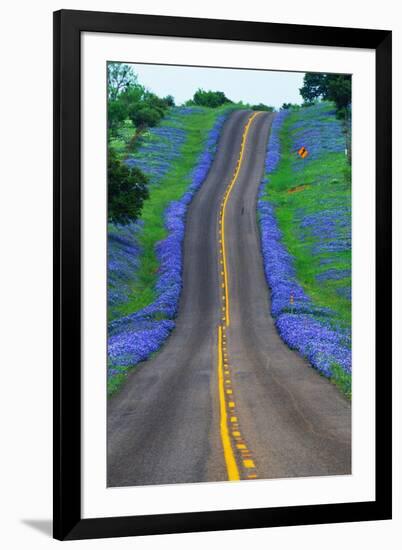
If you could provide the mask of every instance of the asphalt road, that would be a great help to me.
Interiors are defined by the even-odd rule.
[[[108,405],[108,486],[123,486],[245,479],[351,474],[351,406],[335,387],[310,367],[297,353],[290,350],[279,337],[270,314],[270,298],[264,275],[256,216],[256,202],[259,183],[263,173],[267,142],[272,120],[272,114],[260,113],[250,121],[251,112],[237,111],[230,116],[223,129],[215,159],[208,176],[192,203],[188,213],[184,249],[183,287],[176,327],[161,351],[152,359],[139,365],[129,376],[122,390],[110,399]]]

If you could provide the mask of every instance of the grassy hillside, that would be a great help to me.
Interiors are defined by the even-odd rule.
[[[262,212],[263,244],[267,276],[273,294],[272,311],[281,335],[290,346],[300,351],[322,374],[333,379],[348,396],[351,390],[351,357],[350,346],[351,324],[351,199],[350,168],[345,151],[345,138],[341,123],[336,117],[332,103],[321,102],[313,106],[290,112],[283,111],[277,117],[271,136],[267,159],[267,175],[261,190],[260,217]],[[310,153],[303,161],[296,152],[303,145]],[[273,241],[278,249],[269,248]]]
[[[150,179],[150,197],[144,204],[141,216],[135,223],[125,227],[109,225],[108,242],[109,386],[109,392],[114,392],[124,379],[128,368],[147,358],[161,346],[173,327],[181,289],[182,249],[186,209],[194,194],[206,176],[214,154],[220,130],[225,118],[233,106],[214,109],[198,107],[173,108],[158,127],[151,129],[143,135],[134,152],[127,152],[134,130],[129,123],[124,124],[117,136],[110,144],[128,164],[140,167]]]
[[[123,156],[127,157],[127,164],[139,166],[150,179],[150,198],[145,202],[141,217],[131,228],[132,233],[136,235],[137,257],[138,268],[131,271],[131,275],[125,286],[125,295],[115,300],[115,292],[121,293],[122,281],[114,278],[114,270],[109,267],[110,272],[109,289],[109,319],[113,319],[136,311],[152,303],[156,296],[155,287],[159,263],[157,256],[155,245],[167,236],[164,218],[164,212],[170,202],[180,198],[191,182],[192,171],[205,146],[208,134],[219,116],[223,114],[227,108],[213,109],[195,107],[172,109],[161,125],[148,131],[142,138],[137,150],[127,155],[125,146],[131,138],[130,123],[126,123],[121,132],[123,139],[111,141],[111,145]],[[127,234],[127,230],[109,225],[109,238],[110,253],[114,254],[113,245],[115,235]],[[121,276],[121,264],[115,273]],[[134,260],[132,254],[128,264]]]

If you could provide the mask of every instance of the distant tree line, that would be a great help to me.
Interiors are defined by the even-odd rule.
[[[231,99],[227,98],[224,92],[218,91],[206,91],[202,89],[198,89],[195,93],[192,99],[185,102],[186,106],[202,106],[206,107],[215,108],[221,106],[225,104],[232,104],[234,103]],[[253,105],[246,104],[245,103],[243,107],[251,109],[255,111],[263,111],[272,112],[274,111],[274,107],[261,103]]]

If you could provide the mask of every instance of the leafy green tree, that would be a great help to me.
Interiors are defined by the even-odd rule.
[[[174,107],[175,105],[175,101],[173,96],[172,95],[168,95],[163,98],[163,100],[164,102],[167,107]]]
[[[129,88],[137,83],[137,76],[129,65],[120,63],[108,63],[107,67],[108,85],[108,98],[113,101],[117,99],[118,96]]]
[[[308,103],[310,103],[317,99],[326,99],[327,91],[327,83],[328,75],[321,73],[306,73],[304,76],[302,89],[300,87],[300,93],[304,100]]]
[[[164,100],[151,92],[147,91],[146,90],[141,100],[135,103],[131,103],[128,108],[128,115],[136,128],[136,131],[128,147],[132,148],[142,132],[144,132],[147,128],[157,126],[165,114],[167,109],[167,106]]]
[[[109,148],[108,161],[108,221],[112,223],[124,225],[136,220],[140,214],[143,206],[143,202],[149,197],[149,192],[147,186],[148,180],[141,170],[136,167],[131,168],[117,158],[116,154],[113,150]]]
[[[304,77],[303,86],[300,90],[300,93],[306,102],[312,102],[317,99],[329,100],[335,102],[337,117],[343,120],[343,126],[346,142],[346,148],[349,162],[351,162],[351,149],[352,145],[351,136],[351,75],[316,73],[306,73]]]
[[[344,114],[344,110],[350,106],[351,102],[351,79],[350,75],[329,75],[327,86],[327,98],[335,102],[337,110],[340,115]]]
[[[253,104],[250,108],[255,111],[263,111],[272,112],[274,111],[274,107],[261,103],[258,104],[254,105]]]
[[[114,79],[115,85],[109,86],[108,109],[108,128],[113,134],[128,117],[128,113],[130,106],[140,103],[144,99],[145,89],[137,81],[130,68],[130,77],[126,79],[124,85],[123,85],[121,80],[116,80],[118,75],[114,74]],[[119,93],[116,92],[119,87]]]
[[[281,107],[281,110],[298,110],[300,109],[300,105],[296,104],[288,103],[283,103]]]
[[[128,145],[128,150],[132,149],[139,136],[146,128],[156,126],[164,116],[168,108],[174,104],[174,99],[172,96],[160,97],[148,90],[138,83],[137,75],[133,72],[132,68],[125,64],[117,63],[108,63],[108,126],[111,137],[126,119],[130,119],[135,127],[135,132]]]
[[[206,91],[199,88],[195,93],[192,100],[188,102],[189,104],[202,106],[214,108],[218,107],[226,103],[234,103],[225,96],[224,92],[218,91]]]
[[[349,107],[351,103],[351,75],[316,73],[306,73],[304,77],[302,89],[300,87],[300,94],[307,103],[311,103],[315,100],[320,99],[329,100],[334,102],[337,110],[338,116],[343,116],[345,108]]]
[[[146,94],[146,91],[144,87],[138,83],[136,83],[131,85],[119,96],[119,100],[125,105],[127,109],[131,106],[143,102]]]
[[[108,127],[112,132],[116,131],[118,127],[122,124],[127,117],[127,106],[119,99],[111,101],[108,102]]]
[[[144,102],[148,107],[157,111],[160,113],[161,117],[163,117],[168,107],[163,99],[159,97],[155,94],[151,92],[147,91],[144,96]]]
[[[152,106],[145,104],[137,104],[132,106],[129,112],[129,116],[133,123],[136,127],[136,133],[139,134],[143,131],[148,127],[153,127],[157,125],[160,121],[163,115],[160,110]]]

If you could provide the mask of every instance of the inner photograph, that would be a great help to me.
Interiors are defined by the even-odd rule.
[[[351,336],[352,182],[352,75],[147,64],[111,60],[106,65],[107,157],[108,209],[105,225],[107,232],[108,335],[107,356],[107,486],[114,487],[209,482],[254,482],[263,479],[351,475],[352,340]]]

